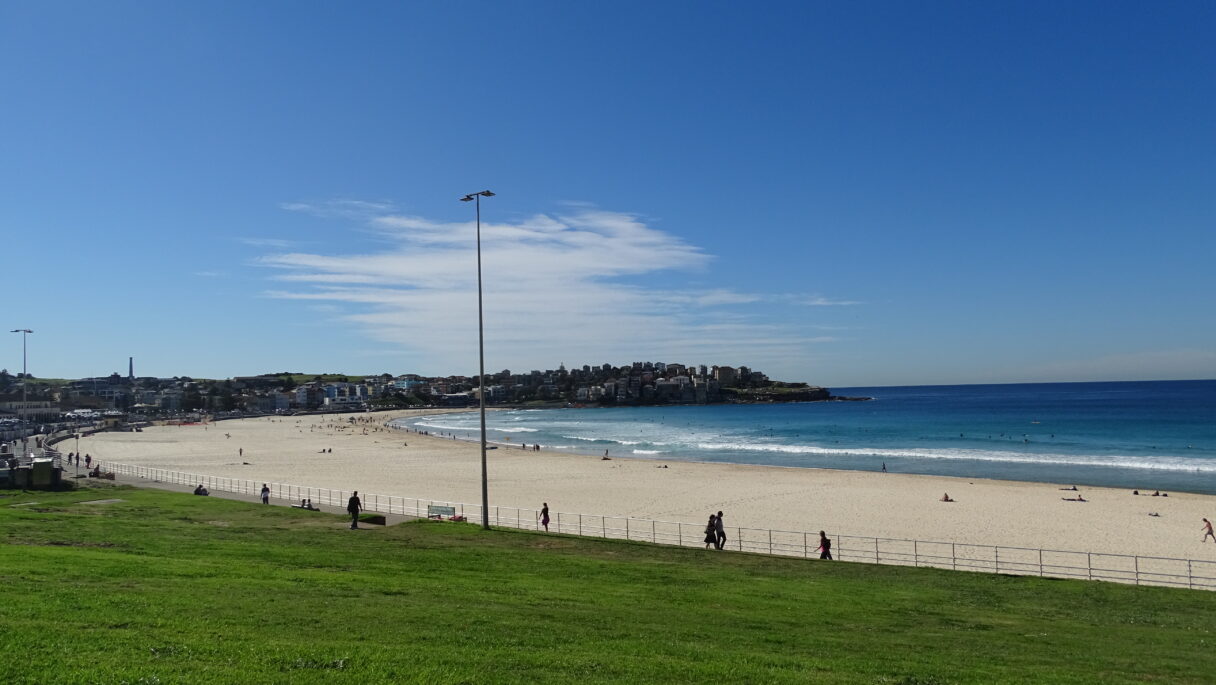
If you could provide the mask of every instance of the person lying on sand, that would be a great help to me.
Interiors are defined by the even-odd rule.
[[[1059,488],[1060,490],[1067,491],[1077,491],[1077,487],[1074,485],[1070,486],[1072,487],[1063,488]]]
[[[1079,493],[1078,496],[1074,498],[1060,498],[1064,501],[1087,502]]]

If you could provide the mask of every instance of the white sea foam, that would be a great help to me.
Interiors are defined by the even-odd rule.
[[[1216,461],[1182,457],[1154,457],[1150,458],[1119,455],[1085,455],[956,449],[876,449],[860,447],[856,448],[828,448],[810,445],[783,445],[756,443],[697,443],[695,448],[711,451],[760,452],[833,456],[863,456],[920,459],[964,460],[1013,463],[1083,466],[1209,473],[1216,473]]]
[[[418,421],[411,425],[442,430],[463,431],[478,429],[480,424],[456,425],[448,423],[441,423],[425,421]],[[539,432],[539,429],[524,427],[504,427],[488,426],[488,430],[503,433],[526,433]]]
[[[666,452],[657,450],[648,450],[634,449],[631,453],[638,454],[647,455],[662,454]]]
[[[456,425],[446,424],[424,421],[419,421],[412,425],[424,427],[445,430],[469,430],[478,426],[468,425]]]

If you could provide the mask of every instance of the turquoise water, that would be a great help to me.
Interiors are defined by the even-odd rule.
[[[541,444],[542,449],[671,461],[701,461],[878,471],[884,463],[894,472],[1216,493],[1216,381],[1138,382],[848,388],[832,389],[837,395],[874,397],[874,401],[752,405],[730,405],[493,411],[488,414],[488,439],[502,445]],[[478,440],[478,415],[474,412],[403,420],[406,427]]]

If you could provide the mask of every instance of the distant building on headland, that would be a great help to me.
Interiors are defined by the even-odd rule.
[[[22,380],[0,372],[0,418],[52,421],[67,412],[116,410],[144,417],[169,416],[191,413],[283,413],[303,411],[351,411],[394,406],[468,406],[476,404],[481,390],[478,377],[458,375],[430,377],[417,374],[353,376],[338,374],[313,375],[287,372],[217,379],[135,377],[132,357],[128,357],[128,375],[96,376],[53,385],[31,382],[29,397],[23,405],[13,393]],[[515,373],[507,369],[486,375],[486,404],[517,404],[535,402],[594,405],[699,404],[726,402],[814,401],[832,398],[827,390],[802,383],[771,382],[764,373],[742,366],[712,365],[639,361],[617,366],[610,364],[592,365]]]

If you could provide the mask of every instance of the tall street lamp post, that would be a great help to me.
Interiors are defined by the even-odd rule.
[[[21,413],[22,421],[22,457],[27,456],[28,409],[27,404],[28,370],[27,366],[26,341],[28,335],[34,331],[27,329],[13,329],[11,333],[21,333],[23,342],[23,371],[22,394],[22,409]]]
[[[477,263],[478,303],[479,361],[479,393],[480,427],[481,471],[483,529],[489,530],[487,458],[486,419],[486,392],[484,366],[484,339],[480,234],[480,197],[493,197],[495,193],[486,190],[464,196],[460,200],[464,202],[474,201],[476,206],[476,241]]]

